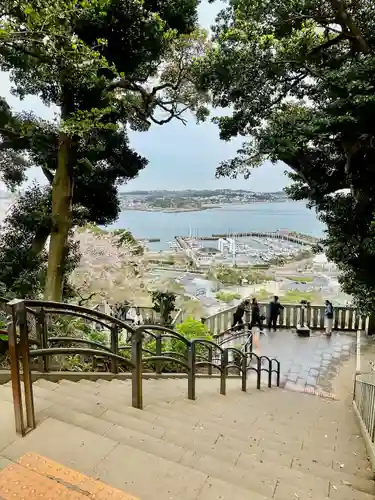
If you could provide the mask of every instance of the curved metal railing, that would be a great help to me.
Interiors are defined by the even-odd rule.
[[[31,377],[32,362],[36,359],[38,370],[42,372],[51,371],[51,358],[72,355],[92,359],[93,369],[98,369],[97,362],[100,358],[104,363],[104,370],[116,374],[125,369],[131,371],[132,383],[132,407],[143,409],[142,378],[145,366],[154,370],[157,374],[161,374],[168,363],[181,368],[187,373],[188,398],[192,400],[196,399],[196,372],[206,368],[205,375],[212,376],[213,370],[218,370],[220,377],[220,393],[226,395],[226,381],[230,370],[235,370],[240,375],[242,382],[242,392],[247,390],[247,371],[255,371],[257,375],[257,388],[260,389],[262,372],[268,372],[268,387],[272,386],[272,373],[276,373],[278,385],[280,378],[280,364],[264,356],[260,357],[248,350],[250,343],[241,350],[235,347],[224,347],[207,338],[188,339],[175,330],[159,325],[145,325],[135,328],[121,320],[103,313],[79,306],[55,302],[28,300],[13,300],[7,304],[8,320],[9,354],[11,365],[11,374],[17,432],[24,434],[35,427],[35,418]],[[95,323],[109,330],[108,341],[106,345],[86,337],[49,335],[49,330],[54,326],[51,321],[61,315],[83,319],[91,325]],[[23,416],[21,388],[21,368],[22,368],[25,398],[26,424]],[[130,336],[130,342],[122,345],[119,340],[119,332],[124,329]],[[35,319],[35,327],[34,338],[30,338],[30,316]],[[237,359],[237,364],[230,361],[230,353]],[[253,357],[257,362],[252,365]],[[178,345],[179,350],[172,349]]]

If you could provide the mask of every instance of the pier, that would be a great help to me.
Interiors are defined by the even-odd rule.
[[[271,238],[283,240],[292,242],[297,243],[303,245],[307,245],[311,246],[314,242],[307,240],[308,237],[304,238],[300,238],[296,236],[287,233],[275,232],[241,232],[239,233],[233,233],[213,234],[211,238],[216,240],[222,238],[224,239],[229,238],[250,238],[254,237]],[[204,238],[198,238],[203,240]]]

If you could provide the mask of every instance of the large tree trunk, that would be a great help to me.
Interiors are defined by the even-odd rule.
[[[47,275],[44,294],[45,300],[58,301],[62,301],[62,296],[64,273],[64,265],[68,235],[72,224],[73,167],[72,148],[72,138],[61,132],[59,139],[59,145],[57,167],[52,186],[52,228],[49,249]]]

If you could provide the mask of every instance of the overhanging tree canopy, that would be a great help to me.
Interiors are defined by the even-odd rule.
[[[10,72],[15,94],[21,97],[28,94],[37,95],[47,104],[59,107],[60,115],[54,123],[45,123],[31,116],[12,117],[5,102],[2,119],[0,150],[3,154],[3,170],[10,180],[21,182],[26,165],[25,154],[31,162],[40,166],[51,183],[51,230],[45,298],[57,300],[61,299],[67,238],[75,216],[71,206],[75,201],[83,207],[84,218],[98,220],[97,203],[92,194],[109,194],[114,201],[118,183],[133,177],[146,163],[128,147],[126,130],[128,126],[138,130],[147,130],[152,123],[163,124],[175,118],[184,121],[183,114],[188,109],[196,113],[198,119],[204,119],[207,113],[204,104],[208,101],[205,94],[196,92],[191,72],[195,57],[201,54],[205,44],[205,33],[195,32],[197,0],[148,1],[128,0],[47,0],[30,1],[4,0],[0,12],[0,67]],[[104,218],[111,219],[119,208],[112,202],[111,215]],[[10,158],[15,165],[8,174]]]
[[[289,192],[294,199],[307,199],[328,226],[324,243],[329,258],[336,262],[342,273],[341,281],[345,292],[355,295],[358,305],[364,310],[375,309],[375,277],[371,270],[374,259],[373,221],[375,209],[375,123],[373,119],[375,108],[375,3],[370,0],[349,3],[342,0],[292,0],[230,0],[227,7],[218,17],[214,31],[214,45],[200,66],[200,80],[203,88],[210,89],[216,106],[233,109],[226,116],[217,118],[221,139],[228,140],[238,134],[249,137],[234,159],[222,163],[217,170],[217,176],[250,175],[251,169],[260,165],[266,160],[282,161],[292,169],[291,178],[295,181]]]

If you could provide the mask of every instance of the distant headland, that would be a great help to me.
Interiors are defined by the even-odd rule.
[[[287,196],[283,191],[267,193],[268,192],[257,192],[241,190],[220,189],[222,190],[204,190],[158,191],[140,191],[120,192],[121,206],[122,210],[132,210],[156,212],[183,212],[207,210],[215,208],[219,208],[228,205],[238,205],[258,203],[283,202],[288,200]]]

